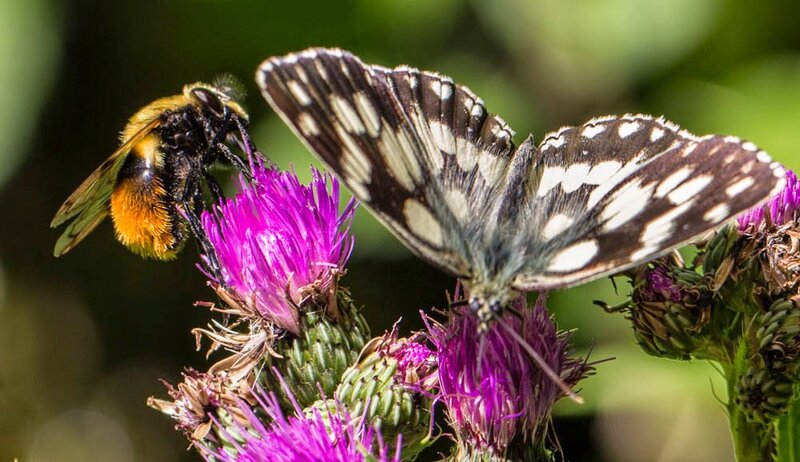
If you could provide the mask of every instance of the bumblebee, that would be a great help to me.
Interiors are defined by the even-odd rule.
[[[218,161],[228,162],[251,178],[251,172],[247,164],[228,147],[227,143],[235,143],[251,156],[254,151],[246,131],[248,116],[237,100],[239,96],[231,80],[221,80],[212,85],[197,82],[184,86],[182,94],[158,99],[142,108],[131,117],[121,134],[121,145],[66,199],[51,222],[51,227],[56,227],[70,220],[55,246],[54,255],[60,256],[72,249],[110,214],[113,222],[116,238],[134,253],[146,258],[169,260],[175,259],[187,240],[190,232],[197,237],[207,254],[215,260],[203,232],[198,215],[204,204],[204,188],[217,198],[221,197],[221,190],[208,169]]]

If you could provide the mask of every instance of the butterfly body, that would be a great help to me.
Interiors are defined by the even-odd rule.
[[[784,170],[753,144],[736,138],[713,135],[698,137],[661,118],[644,115],[605,116],[547,134],[537,146],[531,135],[516,147],[513,132],[501,118],[487,112],[481,99],[464,86],[457,85],[448,77],[403,66],[393,69],[363,64],[358,58],[342,50],[314,49],[264,61],[256,76],[265,98],[292,129],[415,254],[462,280],[470,291],[472,309],[487,323],[520,291],[547,290],[575,285],[639,265],[690,241],[770,197],[782,188]]]

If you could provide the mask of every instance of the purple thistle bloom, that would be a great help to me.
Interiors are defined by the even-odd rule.
[[[399,462],[399,449],[393,457],[389,456],[379,432],[367,424],[363,417],[350,415],[341,404],[335,402],[327,411],[313,407],[304,412],[294,400],[295,414],[287,417],[281,409],[278,399],[273,392],[266,396],[256,393],[259,408],[265,412],[270,423],[266,426],[246,403],[240,403],[240,412],[249,418],[246,425],[237,424],[230,441],[238,441],[232,444],[232,450],[224,448],[210,450],[205,446],[197,445],[201,453],[208,461],[231,462],[357,462],[363,461]]]
[[[436,362],[434,354],[426,345],[416,342],[410,341],[402,344],[393,355],[398,361],[398,376],[404,378],[410,375],[417,377],[424,376],[435,368]]]
[[[216,253],[221,267],[223,282],[235,291],[238,298],[254,306],[265,319],[295,334],[299,334],[299,316],[296,307],[308,294],[325,293],[332,288],[352,251],[353,237],[349,235],[349,228],[356,205],[354,200],[349,201],[343,212],[339,213],[339,185],[335,179],[312,168],[312,180],[308,186],[301,184],[293,171],[285,172],[256,165],[254,169],[255,181],[250,185],[240,178],[242,190],[236,197],[224,201],[211,212],[205,212],[202,217],[203,226]]]
[[[769,213],[771,223],[779,226],[787,223],[795,219],[797,213],[800,208],[800,182],[793,171],[787,169],[786,174],[786,185],[783,190],[770,200],[766,205],[754,208],[738,217],[738,227],[741,232],[747,231],[749,228],[757,229],[761,227],[765,221],[765,214]]]
[[[668,268],[663,265],[659,264],[653,268],[647,268],[645,275],[645,284],[641,291],[642,299],[646,301],[665,301],[680,302],[683,298],[685,294],[685,290],[671,278],[668,272]]]
[[[447,324],[429,323],[430,336],[437,349],[440,392],[439,399],[445,403],[449,420],[458,437],[460,450],[489,451],[494,454],[504,455],[513,441],[521,441],[527,444],[542,442],[553,405],[563,394],[559,386],[544,373],[520,344],[510,336],[499,322],[495,322],[481,338],[477,337],[478,319],[465,307],[452,311]],[[525,340],[563,380],[570,388],[594,370],[584,359],[570,357],[569,334],[558,331],[546,309],[543,299],[532,308],[525,307],[525,298],[522,296],[513,303],[520,316],[507,313],[502,321],[521,334]]]

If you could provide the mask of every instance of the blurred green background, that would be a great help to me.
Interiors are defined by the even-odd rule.
[[[157,379],[178,380],[181,366],[208,367],[188,330],[208,323],[210,313],[191,304],[197,300],[214,300],[195,264],[197,255],[191,247],[174,263],[152,263],[135,257],[115,241],[107,222],[70,254],[59,260],[50,255],[58,233],[47,226],[59,204],[117,146],[117,134],[133,111],[157,97],[178,93],[183,84],[230,71],[246,83],[257,145],[284,168],[294,164],[304,175],[312,159],[262,100],[251,78],[257,65],[266,57],[317,45],[345,47],[371,62],[391,66],[405,63],[449,74],[481,95],[491,111],[499,113],[518,131],[518,141],[529,131],[538,139],[547,131],[605,113],[642,112],[663,115],[696,133],[719,132],[748,138],[791,167],[800,167],[795,151],[800,142],[800,2],[728,0],[364,0],[274,2],[251,0],[172,0],[156,2],[95,2],[88,0],[0,0],[0,202],[4,214],[0,228],[0,460],[41,461],[172,461],[197,459],[169,420],[144,406],[148,395],[165,395]],[[562,327],[577,328],[577,348],[599,359],[614,356],[583,387],[587,405],[563,405],[555,422],[567,461],[732,461],[731,446],[723,411],[711,391],[725,392],[711,366],[650,359],[634,346],[630,329],[621,316],[605,314],[591,303],[592,299],[619,300],[607,279],[550,297]],[[441,305],[454,282],[416,259],[361,209],[354,229],[358,242],[345,280],[366,310],[375,332],[381,332],[402,315],[405,330],[420,328],[418,310]]]

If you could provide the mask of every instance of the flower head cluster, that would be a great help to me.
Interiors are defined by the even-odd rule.
[[[771,223],[779,226],[795,219],[797,213],[800,208],[800,182],[793,171],[787,169],[786,174],[786,185],[783,190],[769,201],[766,205],[754,208],[738,217],[738,224],[739,230],[743,232],[749,230],[758,229],[765,223],[767,213]]]
[[[345,408],[335,401],[324,409],[312,407],[304,411],[294,402],[295,414],[288,416],[283,413],[277,395],[256,393],[257,406],[267,415],[270,424],[265,424],[246,403],[239,403],[239,410],[247,419],[247,423],[238,428],[239,441],[226,448],[211,450],[201,447],[201,452],[207,460],[226,462],[260,462],[264,461],[285,462],[358,462],[362,461],[393,462],[400,460],[397,455],[389,456],[379,432],[360,416],[351,415]]]
[[[308,186],[301,184],[294,173],[265,168],[257,165],[254,169],[254,181],[251,185],[241,180],[242,191],[234,198],[224,201],[211,212],[205,212],[202,217],[203,227],[212,245],[221,268],[221,275],[215,275],[216,283],[232,288],[236,297],[254,305],[256,309],[265,319],[294,334],[300,333],[298,306],[305,297],[316,294],[325,294],[332,289],[351,252],[353,239],[349,234],[349,227],[356,205],[352,199],[339,214],[339,187],[336,180],[312,168],[312,180]]]
[[[571,388],[594,369],[584,360],[570,356],[569,335],[558,331],[542,301],[531,308],[525,306],[524,297],[514,303],[519,316],[508,313],[496,323],[479,339],[476,335],[479,320],[467,308],[457,309],[451,313],[447,324],[429,323],[430,336],[437,349],[440,398],[446,405],[448,418],[458,437],[460,450],[473,451],[486,451],[500,455],[506,454],[512,442],[520,441],[529,445],[543,440],[553,404],[564,395],[559,386],[542,371],[520,342],[508,335],[501,322],[518,332],[529,346],[543,358],[545,363]]]

